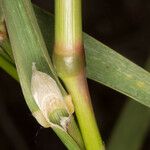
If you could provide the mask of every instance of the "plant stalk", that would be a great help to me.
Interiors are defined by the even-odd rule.
[[[84,55],[82,37],[81,4],[81,0],[55,0],[55,45],[54,50],[53,61],[54,63],[58,74],[65,84],[66,87],[68,91],[71,95],[73,99],[74,107],[75,105],[75,110],[81,131],[85,144],[87,150],[102,150],[103,148],[102,140],[97,126],[91,102],[90,94],[89,93],[86,79]]]

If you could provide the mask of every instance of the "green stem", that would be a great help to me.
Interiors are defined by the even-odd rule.
[[[65,84],[67,89],[71,95],[73,99],[74,107],[75,105],[75,110],[81,131],[85,144],[87,150],[102,150],[103,148],[102,140],[97,126],[94,114],[91,103],[91,99],[89,93],[86,79],[85,79],[84,54],[82,40],[81,6],[81,0],[56,0],[55,3],[55,46],[53,58],[56,69],[58,73],[58,74]]]
[[[102,140],[99,133],[95,118],[91,103],[90,96],[88,90],[87,83],[84,76],[82,74],[80,75],[75,77],[65,78],[64,81],[66,85],[68,90],[71,94],[74,101],[73,101],[75,106],[75,110],[79,123],[80,127],[87,150],[102,150],[103,148]]]
[[[55,34],[55,42],[56,44],[60,44],[60,46],[64,45],[64,46],[69,48],[77,44],[78,40],[80,42],[82,42],[82,31],[81,14],[81,0],[55,0],[55,8],[56,6],[55,13],[55,23],[56,27]]]

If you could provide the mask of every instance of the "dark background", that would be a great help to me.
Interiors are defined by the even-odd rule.
[[[148,0],[83,0],[83,30],[94,37],[117,51],[134,62],[143,67],[144,66],[149,54],[150,44],[150,1]],[[15,81],[2,70],[0,68],[0,150],[40,150],[55,149],[64,150],[66,149],[60,141],[53,132],[49,129],[44,129],[40,127],[31,115],[26,105],[21,92],[19,84]],[[127,102],[127,97],[123,96],[123,95],[93,81],[88,80],[90,90],[92,97],[95,113],[96,111],[96,118],[103,137],[103,140],[107,143],[114,125],[125,102]],[[41,7],[53,13],[54,1],[50,0],[33,0],[33,2],[37,4]],[[150,150],[150,134],[148,133],[143,146],[143,150]]]

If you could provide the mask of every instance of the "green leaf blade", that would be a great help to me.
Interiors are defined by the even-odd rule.
[[[86,52],[87,71],[87,75],[89,78],[101,83],[128,96],[141,103],[149,107],[150,107],[150,73],[145,70],[119,54],[103,44],[94,39],[88,35],[84,36]]]
[[[67,94],[61,85],[56,74],[51,62],[46,46],[36,19],[30,0],[23,0],[25,1],[19,0],[3,0],[2,5],[8,31],[14,57],[17,70],[19,77],[20,82],[25,99],[28,106],[33,115],[42,126],[47,127],[48,127],[47,122],[49,122],[45,118],[41,109],[40,109],[35,101],[31,92],[31,85],[32,69],[33,63],[35,63],[38,70],[47,74],[51,76],[57,83],[64,97]],[[69,150],[74,149],[80,150],[79,146],[76,142],[63,128],[59,131],[60,126],[52,126],[50,127],[55,128],[55,131],[58,131],[57,134],[65,144]],[[77,140],[82,140],[82,138],[80,137],[75,137],[79,139]],[[5,67],[8,68],[8,66]],[[69,140],[64,140],[67,139]]]

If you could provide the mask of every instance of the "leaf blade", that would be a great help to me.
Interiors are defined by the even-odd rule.
[[[84,35],[86,52],[87,68],[87,74],[89,78],[101,83],[125,95],[130,97],[139,102],[145,105],[150,107],[150,99],[149,101],[150,95],[150,91],[149,93],[150,87],[150,73],[145,70],[132,62],[103,44],[97,41],[88,35]]]
[[[31,92],[31,86],[32,68],[32,64],[35,63],[38,69],[43,72],[50,75],[57,83],[57,84],[62,91],[61,91],[64,97],[66,93],[64,89],[61,89],[62,87],[60,83],[50,60],[48,52],[38,25],[34,13],[30,0],[23,0],[25,1],[19,0],[3,0],[2,2],[2,6],[4,14],[9,35],[16,66],[22,89],[26,102],[29,108],[33,115],[42,126],[47,127],[48,118],[47,121],[45,118],[34,99]],[[57,125],[52,125],[51,127],[57,131],[57,134],[65,144],[69,150],[74,149],[80,150],[80,148],[76,141],[69,134],[69,133],[64,130],[64,129]],[[82,140],[82,138],[77,136],[78,140]]]

